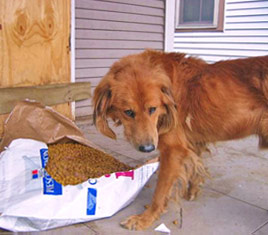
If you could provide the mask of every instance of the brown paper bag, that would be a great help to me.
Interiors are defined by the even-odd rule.
[[[10,114],[5,123],[4,130],[4,135],[2,140],[0,144],[0,152],[2,152],[14,139],[21,138],[27,138],[45,142],[46,144],[59,143],[74,141],[94,148],[99,149],[96,145],[84,137],[83,133],[79,129],[74,123],[74,122],[49,107],[46,107],[41,104],[34,101],[23,101],[18,103]]]

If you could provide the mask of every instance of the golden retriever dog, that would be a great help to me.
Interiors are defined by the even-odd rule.
[[[208,64],[202,60],[179,53],[167,53],[151,50],[147,50],[142,53],[124,57],[113,65],[94,91],[94,121],[98,130],[105,135],[114,139],[116,135],[109,126],[107,119],[111,118],[117,125],[123,124],[125,137],[138,151],[149,152],[158,149],[160,153],[160,165],[157,183],[151,205],[142,214],[131,216],[125,221],[121,223],[126,229],[142,230],[148,227],[164,212],[174,184],[179,182],[181,197],[191,200],[196,197],[207,173],[200,157],[201,152],[206,147],[206,143],[235,139],[254,134],[259,136],[259,147],[268,147],[268,56],[223,61],[212,64]]]

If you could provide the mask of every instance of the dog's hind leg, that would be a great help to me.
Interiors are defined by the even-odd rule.
[[[267,149],[268,147],[268,112],[263,114],[261,119],[259,123],[259,126],[257,131],[259,138],[259,148],[263,149]]]

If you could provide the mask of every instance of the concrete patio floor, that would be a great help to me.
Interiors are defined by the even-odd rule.
[[[210,148],[211,154],[204,154],[204,161],[211,174],[211,179],[207,180],[204,186],[203,193],[194,201],[182,201],[181,206],[172,201],[169,203],[168,210],[159,220],[154,223],[152,227],[143,232],[128,231],[120,227],[119,223],[127,217],[134,214],[140,213],[144,210],[144,206],[150,203],[153,193],[157,177],[155,174],[133,203],[110,218],[74,225],[37,233],[20,233],[23,234],[40,234],[45,235],[64,234],[92,234],[109,235],[120,234],[124,235],[133,234],[165,234],[163,233],[155,232],[154,228],[163,223],[171,230],[171,234],[188,235],[243,235],[247,234],[262,235],[268,235],[268,151],[259,151],[257,137],[251,137],[241,140],[219,143]],[[130,165],[135,166],[157,156],[157,153],[144,154],[138,152],[131,147],[125,140],[122,133],[122,128],[115,129],[118,137],[117,141],[112,140],[100,134],[89,121],[82,121],[77,124],[89,139],[107,152],[124,162]],[[0,230],[0,234],[13,234],[10,232]],[[173,224],[174,219],[179,222],[177,225]]]

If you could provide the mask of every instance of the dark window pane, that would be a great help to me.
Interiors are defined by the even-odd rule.
[[[212,23],[213,22],[214,14],[214,0],[203,0],[202,3],[201,17],[201,21],[210,22]]]
[[[184,0],[183,3],[183,19],[182,21],[186,23],[187,22],[194,22],[199,21],[200,17],[200,0]]]

